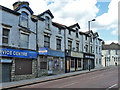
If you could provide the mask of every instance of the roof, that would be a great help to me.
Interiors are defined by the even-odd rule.
[[[15,15],[20,15],[20,13],[16,11],[10,9],[1,5],[0,4],[0,9],[1,9],[7,12],[11,13]]]
[[[70,28],[74,28],[76,25],[80,30],[80,27],[78,23],[75,24],[68,27]]]
[[[86,34],[92,33],[93,35],[93,31],[92,30],[84,32]]]
[[[53,25],[61,29],[65,29],[66,27],[67,26],[54,22],[52,22],[52,26]]]
[[[105,44],[107,45],[103,44],[102,46],[102,50],[120,50],[120,44],[112,42],[111,44]]]
[[[50,10],[49,9],[44,12],[38,15],[39,16],[37,17],[42,16],[46,13],[49,14],[53,19],[54,17]]]

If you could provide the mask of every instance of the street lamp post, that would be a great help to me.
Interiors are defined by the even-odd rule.
[[[88,28],[90,34],[90,22],[95,21],[95,19],[91,19],[93,20],[88,21]],[[88,61],[89,70],[89,72],[91,68],[90,57]],[[90,53],[90,37],[89,39],[89,55]]]

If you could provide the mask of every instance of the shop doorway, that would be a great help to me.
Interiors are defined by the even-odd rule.
[[[77,63],[77,58],[75,58],[75,71],[76,71],[78,66]]]
[[[3,77],[1,78],[2,80],[0,81],[5,82],[10,82],[10,68],[11,64],[4,63],[6,64],[2,63],[0,66],[0,68],[2,72],[0,75],[0,77]]]

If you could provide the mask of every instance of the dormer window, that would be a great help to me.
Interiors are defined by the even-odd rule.
[[[20,25],[27,28],[28,26],[28,14],[24,12],[22,12],[21,15],[20,21]]]
[[[45,19],[46,28],[49,29],[50,29],[50,18],[46,16]]]

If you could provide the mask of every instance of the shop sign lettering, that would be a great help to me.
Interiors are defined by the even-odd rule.
[[[14,49],[4,48],[0,48],[0,56],[14,57],[25,58],[37,58],[37,52],[33,51],[23,50]]]

